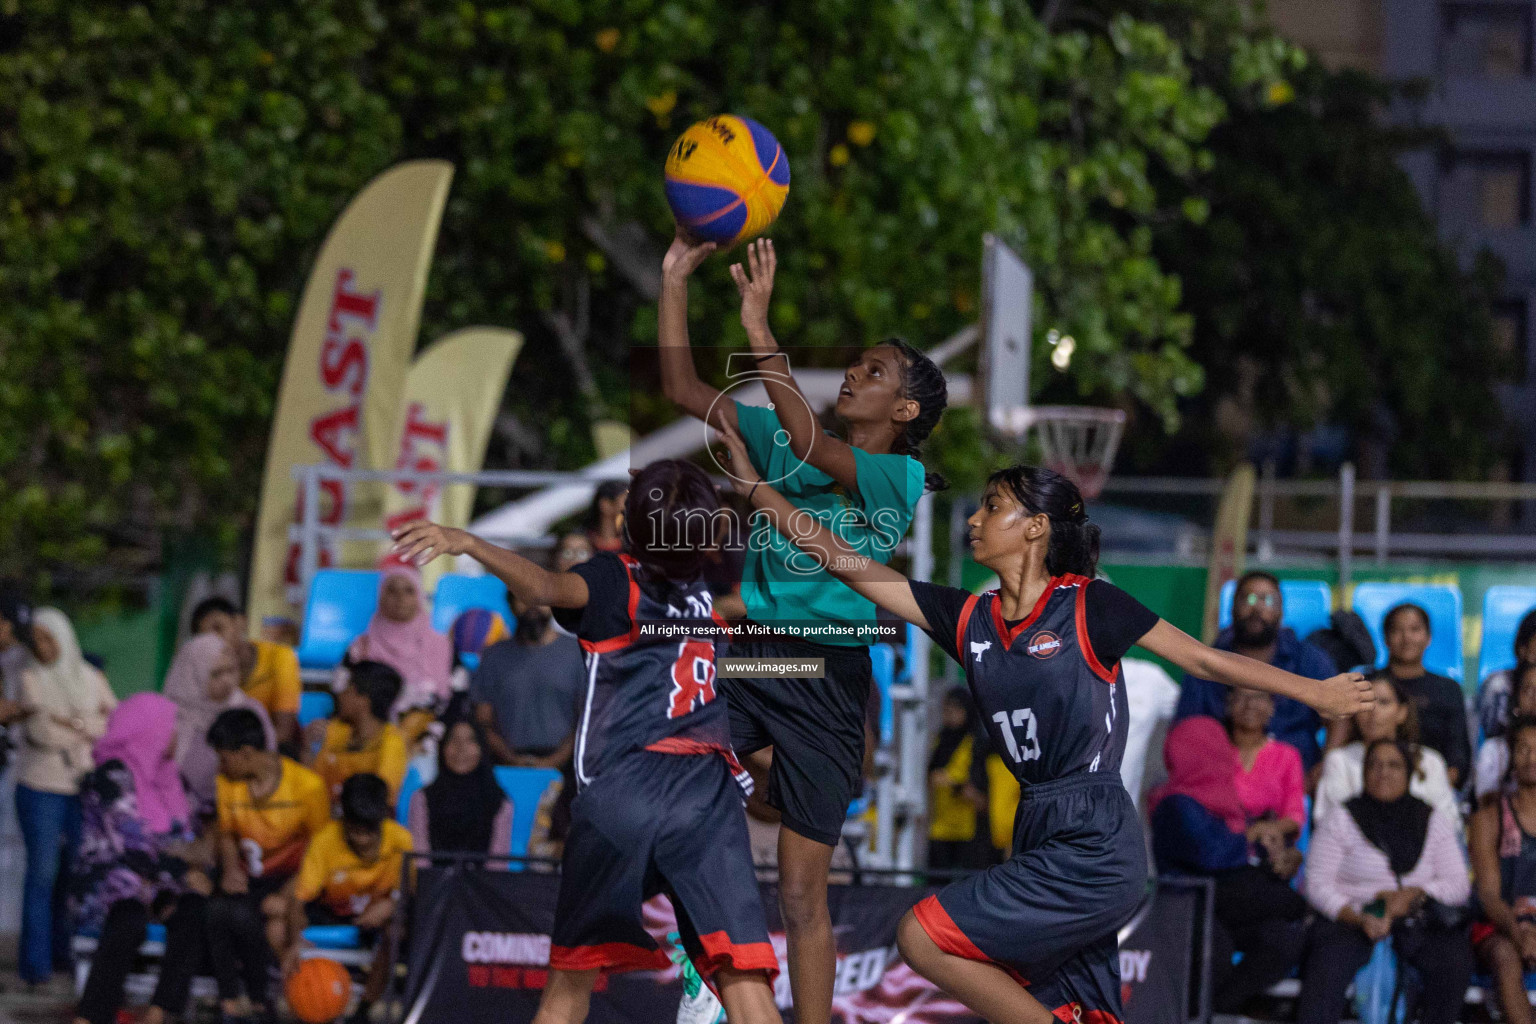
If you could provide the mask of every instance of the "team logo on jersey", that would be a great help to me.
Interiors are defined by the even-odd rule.
[[[992,645],[992,641],[985,641],[983,642],[970,642],[970,648],[974,658],[974,662],[979,664],[982,656]]]
[[[1054,634],[1049,631],[1041,631],[1028,642],[1026,652],[1033,657],[1044,660],[1055,656],[1062,646],[1062,641]]]

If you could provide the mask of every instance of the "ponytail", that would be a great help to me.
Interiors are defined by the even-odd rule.
[[[942,371],[929,357],[901,338],[892,336],[880,344],[895,349],[902,356],[902,396],[919,403],[919,411],[913,419],[905,422],[895,438],[892,449],[894,453],[921,459],[921,444],[930,434],[939,421],[947,405],[947,382]],[[948,483],[942,475],[934,472],[925,472],[925,491],[939,491],[947,489]]]
[[[1046,558],[1046,569],[1052,576],[1079,575],[1091,579],[1096,576],[1100,549],[1100,527],[1089,521],[1081,494],[1075,483],[1061,474],[1046,468],[1017,465],[996,472],[988,479],[988,486],[1004,487],[1022,505],[1033,514],[1046,514],[1050,520],[1051,532]]]

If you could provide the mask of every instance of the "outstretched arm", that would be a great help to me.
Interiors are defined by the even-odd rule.
[[[734,489],[747,496],[753,508],[767,510],[774,519],[777,529],[798,546],[814,563],[840,579],[851,589],[895,615],[925,630],[931,628],[912,592],[909,579],[899,572],[856,551],[819,522],[813,514],[792,504],[762,479],[750,462],[744,441],[733,427],[717,427],[718,432],[728,451],[729,474]]]
[[[694,244],[679,230],[663,260],[661,292],[658,309],[658,344],[663,391],[666,397],[688,413],[705,421],[713,407],[716,411],[716,419],[725,418],[733,428],[736,424],[734,402],[720,400],[721,392],[698,377],[689,345],[688,328],[688,280],[690,275],[715,248],[714,243]]]
[[[491,544],[463,530],[444,527],[425,520],[416,520],[393,531],[395,553],[407,561],[421,566],[441,555],[468,554],[507,584],[508,589],[520,599],[530,605],[569,608],[585,607],[589,598],[586,582],[578,574],[552,572],[511,551]]]
[[[741,316],[763,383],[780,423],[788,435],[791,450],[796,457],[823,471],[852,492],[857,492],[857,463],[851,446],[841,439],[825,434],[808,401],[792,376],[788,356],[781,351],[768,323],[768,311],[776,270],[776,253],[771,239],[758,239],[747,246],[748,267],[733,263],[730,270],[742,297]]]
[[[1344,673],[1319,682],[1277,668],[1264,662],[1209,647],[1160,618],[1156,625],[1137,642],[1139,646],[1183,668],[1192,675],[1230,685],[1259,690],[1301,701],[1313,707],[1326,717],[1340,717],[1354,714],[1371,704],[1371,686],[1360,673]]]

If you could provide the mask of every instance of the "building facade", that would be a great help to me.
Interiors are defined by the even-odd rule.
[[[1402,163],[1446,239],[1470,262],[1484,248],[1499,257],[1506,270],[1504,293],[1495,310],[1496,335],[1515,370],[1509,380],[1498,382],[1498,394],[1516,435],[1509,456],[1511,474],[1536,481],[1536,344],[1531,343],[1536,300],[1536,226],[1532,219],[1532,162],[1536,147],[1536,75],[1533,71],[1533,22],[1536,0],[1268,0],[1268,15],[1278,31],[1311,50],[1331,67],[1360,67],[1394,81],[1423,83],[1422,92],[1396,105],[1389,115],[1396,120],[1434,126],[1443,132],[1443,145],[1405,155]]]

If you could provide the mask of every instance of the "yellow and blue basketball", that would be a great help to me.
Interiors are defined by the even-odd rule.
[[[749,118],[732,115],[718,115],[690,126],[671,147],[665,165],[665,191],[677,223],[699,239],[713,241],[725,248],[761,233],[777,218],[787,196],[791,172],[782,146],[766,128]]]

